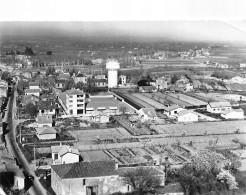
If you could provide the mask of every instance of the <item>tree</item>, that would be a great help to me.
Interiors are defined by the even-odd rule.
[[[175,84],[178,79],[177,75],[175,74],[174,74],[171,79],[171,83],[174,84]]]
[[[30,102],[30,103],[27,104],[25,108],[26,111],[30,116],[35,117],[36,117],[37,113],[38,113],[38,109],[37,106]]]
[[[125,114],[127,109],[127,107],[122,105],[121,107],[120,105],[119,111],[123,113],[121,114]]]
[[[76,84],[76,88],[82,90],[83,90],[85,86],[83,82],[79,82]]]
[[[161,182],[160,177],[156,176],[154,172],[150,169],[147,169],[143,167],[140,167],[132,169],[124,174],[123,179],[124,183],[129,185],[133,187],[134,191],[135,192],[140,195],[145,194],[145,193],[150,191],[156,187],[159,186]]]
[[[35,55],[31,47],[26,46],[25,53],[27,55],[31,56]]]
[[[148,80],[141,80],[137,82],[137,85],[140,86],[149,86],[150,85]]]
[[[56,68],[49,66],[46,71],[46,76],[51,75],[53,75],[55,73],[55,69]]]
[[[69,90],[75,87],[75,84],[73,79],[70,79],[66,81],[63,88],[63,91]]]
[[[52,55],[52,51],[47,51],[46,54],[48,55]]]
[[[9,82],[11,80],[11,76],[9,72],[8,71],[4,71],[2,74],[1,79],[7,81],[5,82]]]

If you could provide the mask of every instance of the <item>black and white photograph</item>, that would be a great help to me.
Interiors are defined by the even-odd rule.
[[[0,0],[0,184],[0,195],[246,195],[246,0],[7,0]]]

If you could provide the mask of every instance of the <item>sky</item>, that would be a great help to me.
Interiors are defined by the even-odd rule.
[[[36,23],[30,22],[28,23],[24,22],[0,24],[0,33],[35,34],[65,34],[75,36],[80,36],[99,35],[104,36],[108,35],[117,36],[127,36],[125,35],[137,36],[168,37],[186,40],[190,38],[196,39],[211,40],[221,39],[222,40],[246,40],[246,0],[6,0],[0,0],[0,21],[36,21]],[[43,21],[70,21],[66,23],[48,23]],[[83,23],[75,23],[71,21],[83,21]],[[37,23],[37,21],[42,21],[42,23]]]
[[[0,0],[0,20],[3,21],[69,21],[110,21],[141,20],[187,20],[237,20],[246,19],[246,14],[245,10],[246,4],[246,0],[40,0]]]

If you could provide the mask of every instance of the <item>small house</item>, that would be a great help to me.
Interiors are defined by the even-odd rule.
[[[164,109],[164,113],[162,113],[168,116],[174,116],[178,114],[180,112],[184,110],[186,110],[177,105],[172,105],[170,106],[169,106],[165,108]]]
[[[39,89],[39,82],[30,82],[29,85],[29,89]]]
[[[15,190],[23,190],[25,186],[25,177],[22,170],[17,167],[13,166],[14,165],[5,164],[6,170],[8,175],[5,175],[9,178],[8,179],[12,180],[10,177],[14,177],[13,179],[12,189]],[[9,177],[8,176],[9,174]]]
[[[55,83],[55,87],[58,89],[63,89],[65,85],[66,80],[56,80]]]
[[[29,103],[31,103],[35,105],[37,101],[38,103],[39,99],[37,96],[30,94],[32,95],[23,95],[22,97],[21,104],[24,106],[28,104]]]
[[[55,115],[55,110],[56,106],[55,101],[52,101],[48,100],[46,101],[42,101],[38,102],[38,107],[39,115],[47,114],[50,115]]]
[[[192,112],[193,111],[186,110],[182,110],[184,111],[180,111],[177,116],[178,123],[179,122],[197,122],[198,120],[198,115]]]
[[[57,133],[55,129],[53,127],[45,126],[44,127],[40,127],[36,128],[36,134],[39,140],[49,140],[56,139],[56,133]]]
[[[209,102],[207,105],[207,111],[211,113],[222,113],[226,111],[228,111],[232,109],[232,107],[230,103],[231,102]]]
[[[25,89],[24,91],[25,95],[34,95],[38,97],[40,96],[40,89]]]
[[[53,164],[62,164],[75,163],[79,162],[80,153],[79,153],[78,149],[70,146],[64,145],[61,145],[57,146],[51,146],[51,148]]]
[[[37,125],[38,127],[42,127],[47,126],[52,127],[53,119],[52,120],[52,115],[38,115],[36,121],[37,119]]]
[[[153,120],[157,119],[157,116],[155,111],[154,108],[141,108],[139,111],[139,115],[145,120]]]
[[[225,118],[226,119],[244,119],[244,111],[240,108],[238,109],[234,109],[228,110],[222,113],[221,112],[221,117]]]

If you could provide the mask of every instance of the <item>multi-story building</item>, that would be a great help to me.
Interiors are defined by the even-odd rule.
[[[65,110],[66,114],[71,115],[81,115],[85,114],[85,99],[86,95],[83,91],[75,89],[71,89],[59,94],[58,97],[58,99],[60,103],[64,110]]]

